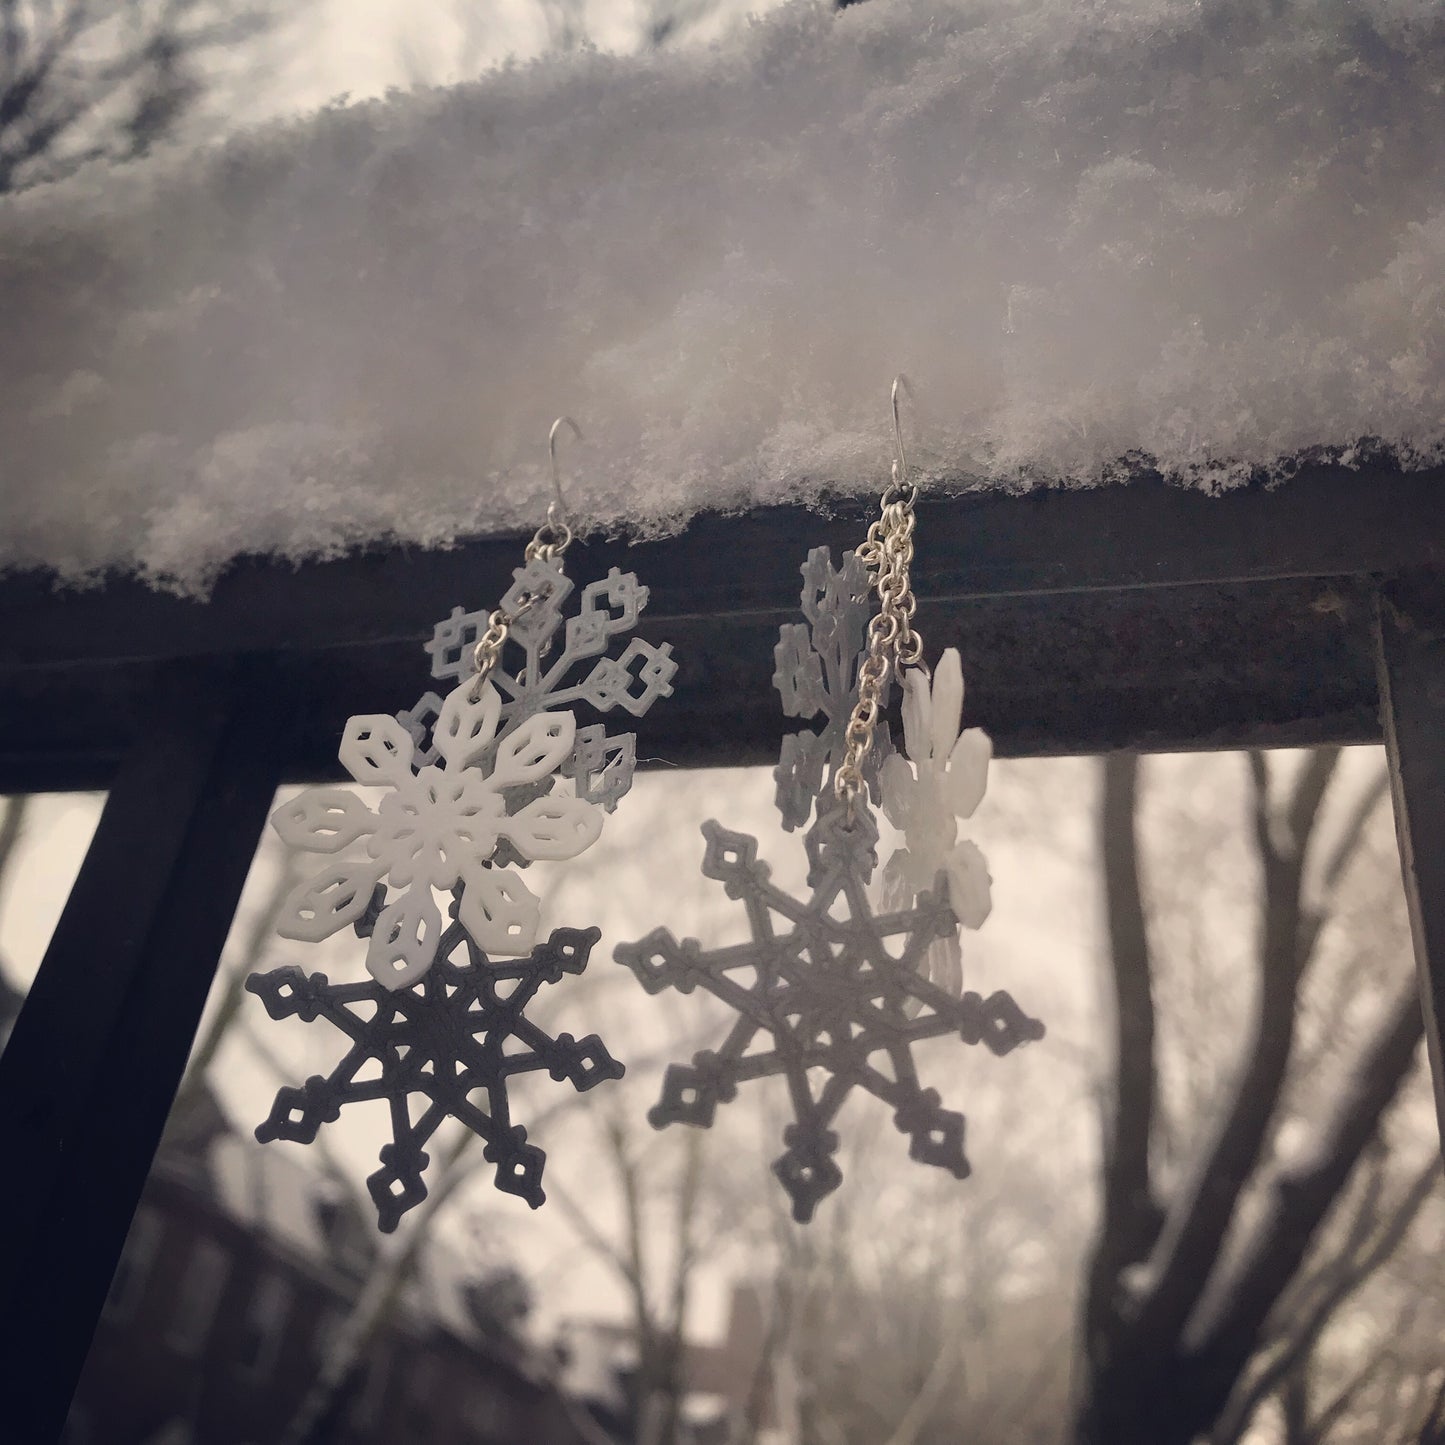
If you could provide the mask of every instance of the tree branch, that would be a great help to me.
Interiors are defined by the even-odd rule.
[[[1375,811],[1389,796],[1389,779],[1387,770],[1383,766],[1357,800],[1337,840],[1322,874],[1322,884],[1325,891],[1332,893],[1341,881],[1361,842],[1366,828]]]
[[[1310,1399],[1308,1359],[1297,1370],[1284,1381],[1280,1394],[1284,1435],[1284,1445],[1311,1445],[1309,1433]]]
[[[1324,797],[1339,762],[1342,749],[1337,746],[1316,748],[1309,756],[1302,770],[1288,809],[1287,819],[1293,844],[1301,861],[1311,839]]]
[[[1250,752],[1254,827],[1263,883],[1257,962],[1259,991],[1252,1039],[1232,1098],[1210,1148],[1203,1153],[1195,1173],[1168,1216],[1153,1284],[1136,1317],[1138,1336],[1157,1352],[1176,1345],[1214,1270],[1243,1188],[1257,1167],[1287,1075],[1294,1034],[1298,990],[1317,928],[1302,935],[1301,885],[1304,865],[1325,792],[1339,759],[1339,748],[1326,748],[1311,754],[1281,820],[1285,835],[1280,838],[1270,804],[1268,770],[1260,752]]]
[[[1418,1438],[1419,1445],[1438,1445],[1445,1440],[1445,1372],[1442,1376],[1419,1427]]]
[[[1344,1250],[1324,1267],[1313,1283],[1319,1287],[1284,1346],[1246,1388],[1231,1399],[1219,1426],[1211,1436],[1211,1445],[1231,1445],[1241,1437],[1257,1409],[1281,1386],[1286,1377],[1298,1369],[1340,1307],[1398,1248],[1426,1199],[1439,1181],[1440,1163],[1433,1159],[1419,1173],[1371,1240],[1366,1229],[1363,1239],[1358,1225],[1373,1208],[1367,1199]]]
[[[1365,1159],[1356,1167],[1355,1175],[1366,1174],[1357,1200],[1352,1206],[1353,1219],[1340,1246],[1329,1257],[1315,1262],[1311,1272],[1299,1271],[1282,1293],[1266,1323],[1265,1343],[1283,1348],[1297,1331],[1299,1321],[1313,1314],[1315,1306],[1321,1296],[1331,1291],[1342,1274],[1369,1244],[1376,1232],[1375,1227],[1384,1189],[1388,1147],[1378,1131],[1367,1148],[1368,1172]]]
[[[1377,1372],[1393,1347],[1393,1339],[1387,1335],[1339,1389],[1326,1406],[1315,1414],[1310,1423],[1310,1439],[1322,1445],[1361,1390]]]
[[[559,1211],[567,1216],[587,1246],[615,1269],[633,1297],[635,1306],[640,1294],[638,1277],[628,1256],[608,1240],[591,1220],[584,1209],[554,1180],[548,1180],[548,1198],[557,1205]]]
[[[707,1135],[701,1131],[688,1131],[683,1138],[684,1157],[683,1172],[676,1199],[673,1224],[676,1252],[673,1265],[668,1316],[660,1324],[653,1346],[657,1356],[652,1368],[653,1405],[649,1413],[658,1423],[657,1438],[659,1445],[670,1445],[679,1438],[680,1414],[686,1386],[685,1374],[686,1324],[693,1273],[697,1258],[697,1212],[704,1179],[704,1151]]]
[[[1146,1258],[1158,1235],[1162,1215],[1151,1190],[1150,1147],[1155,1105],[1155,1009],[1152,991],[1152,962],[1140,878],[1137,837],[1138,757],[1123,752],[1105,758],[1102,769],[1099,843],[1103,869],[1115,1022],[1114,1089],[1104,1127],[1102,1217],[1087,1284],[1085,1311],[1086,1348],[1092,1356],[1108,1350],[1108,1336],[1119,1319],[1119,1276],[1126,1267]]]
[[[245,996],[245,983],[271,937],[285,899],[299,876],[296,854],[288,854],[262,906],[252,920],[236,959],[226,975],[219,1000],[205,1029],[195,1046],[177,1093],[177,1105],[182,1104],[206,1077],[222,1044],[238,1018]]]
[[[267,29],[281,13],[277,0],[171,0],[155,5],[146,0],[70,0],[64,5],[0,3],[0,193],[34,182],[60,178],[92,158],[126,159],[143,153],[156,139],[172,132],[213,76],[219,54]]]
[[[1395,1003],[1361,1061],[1351,1087],[1326,1128],[1315,1157],[1276,1179],[1263,1219],[1245,1249],[1230,1289],[1224,1293],[1211,1318],[1200,1321],[1192,1360],[1207,1389],[1223,1398],[1255,1349],[1264,1323],[1298,1268],[1319,1227],[1341,1190],[1408,1072],[1423,1031],[1420,1007],[1412,983]]]

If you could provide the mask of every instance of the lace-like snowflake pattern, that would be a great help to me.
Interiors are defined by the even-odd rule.
[[[262,1000],[271,1018],[325,1019],[350,1039],[350,1048],[328,1077],[309,1077],[301,1087],[281,1087],[268,1118],[254,1131],[259,1141],[285,1139],[308,1143],[350,1103],[384,1099],[390,1105],[392,1140],[380,1149],[381,1168],[366,1180],[383,1232],[393,1232],[404,1213],[426,1198],[427,1143],[446,1118],[455,1118],[484,1140],[484,1158],[496,1166],[496,1188],[523,1197],[535,1209],[546,1199],[540,1183],[546,1156],[510,1118],[507,1081],[516,1074],[542,1070],[582,1092],[625,1072],[594,1033],[578,1041],[566,1033],[553,1038],[524,1015],[541,986],[584,971],[599,930],[557,929],[523,961],[492,963],[455,920],[441,939],[436,962],[422,983],[396,992],[370,981],[332,985],[324,975],[289,966],[251,975],[245,986]],[[424,1105],[414,1120],[409,1103],[416,1096]],[[477,1090],[486,1094],[486,1108],[472,1101]],[[371,1065],[373,1077],[359,1077]]]
[[[345,788],[312,788],[277,809],[272,820],[280,836],[293,847],[328,855],[342,853],[364,840],[365,856],[346,856],[300,883],[284,903],[276,930],[284,937],[317,943],[361,917],[383,879],[402,892],[378,917],[367,952],[367,971],[388,989],[406,988],[422,979],[436,955],[443,922],[436,896],[464,885],[460,919],[480,947],[493,954],[519,957],[533,949],[540,920],[540,903],[514,871],[492,864],[502,843],[527,861],[569,859],[586,850],[600,835],[604,814],[593,802],[548,792],[552,776],[574,752],[577,728],[571,712],[529,713],[507,736],[498,736],[503,699],[489,683],[477,690],[468,682],[453,690],[436,711],[432,750],[441,763],[419,764],[414,737],[399,720],[385,715],[357,716],[348,722],[338,756],[356,783],[388,789],[376,812]],[[516,793],[527,788],[543,793],[518,807]]]
[[[775,650],[776,669],[773,680],[787,716],[809,720],[823,714],[822,731],[804,729],[785,736],[776,771],[776,804],[789,831],[806,825],[846,750],[845,729],[856,698],[857,668],[864,646],[871,610],[869,573],[853,552],[844,553],[842,570],[834,570],[828,547],[813,548],[801,568],[804,580],[801,603],[806,623],[783,624]],[[887,736],[880,730],[879,741],[865,762],[865,778],[876,797],[877,775]]]
[[[710,821],[702,827],[707,843],[703,872],[746,906],[752,938],[746,943],[705,952],[695,938],[679,941],[665,928],[614,951],[650,993],[671,986],[687,993],[700,986],[728,1004],[740,1016],[721,1046],[668,1069],[660,1100],[648,1116],[655,1128],[678,1122],[707,1127],[743,1081],[777,1074],[786,1077],[795,1115],[773,1170],[792,1200],[795,1220],[808,1221],[819,1201],[841,1183],[833,1121],[850,1090],[861,1088],[893,1106],[895,1125],[911,1138],[910,1157],[966,1178],[963,1115],[942,1108],[937,1091],[921,1087],[911,1053],[914,1041],[952,1033],[1001,1055],[1044,1032],[1005,992],[951,998],[919,971],[926,948],[958,927],[948,904],[926,892],[906,911],[874,916],[864,886],[874,862],[877,829],[867,808],[859,808],[853,827],[845,828],[839,811],[824,816],[813,829],[811,898],[799,901],[771,883],[769,865],[758,860],[756,840]],[[771,1036],[772,1047],[751,1051],[759,1035]],[[810,1073],[823,1070],[827,1079],[816,1093]]]
[[[676,668],[669,644],[656,645],[634,637],[616,658],[605,656],[613,639],[633,631],[650,595],[633,574],[615,569],[583,589],[577,614],[564,618],[563,606],[575,588],[559,561],[537,559],[514,571],[512,585],[501,601],[502,610],[515,617],[508,640],[522,650],[522,665],[511,672],[501,666],[490,675],[501,696],[499,742],[536,713],[586,703],[602,714],[619,708],[638,718],[660,697],[670,696]],[[636,734],[608,735],[600,726],[578,730],[575,747],[560,772],[574,781],[578,797],[611,811],[631,787],[636,761]],[[471,672],[472,649],[488,624],[488,611],[468,612],[459,607],[437,627],[427,647],[435,679],[463,680]],[[424,740],[428,717],[439,705],[435,694],[428,694],[405,717],[419,746]],[[598,658],[584,673],[579,665]],[[562,632],[562,647],[556,649],[557,633]]]

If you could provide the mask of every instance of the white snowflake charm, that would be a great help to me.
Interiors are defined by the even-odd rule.
[[[904,833],[906,846],[894,852],[884,869],[882,886],[885,909],[907,909],[918,895],[932,889],[940,872],[945,875],[950,906],[962,925],[976,930],[986,919],[991,909],[990,880],[984,855],[972,841],[958,839],[958,820],[970,818],[984,795],[992,749],[989,737],[979,727],[960,731],[964,688],[959,652],[951,648],[944,651],[931,685],[922,670],[905,671],[902,709],[906,757],[895,753],[886,760],[881,773],[882,808],[888,820]],[[929,973],[935,983],[957,996],[962,990],[961,953],[956,935],[936,942],[929,954]]]
[[[383,880],[402,892],[380,912],[371,934],[366,966],[376,980],[394,991],[417,983],[431,967],[444,927],[436,895],[463,888],[457,919],[488,955],[521,956],[533,950],[540,922],[540,904],[514,870],[487,866],[503,840],[522,861],[561,860],[577,856],[599,838],[604,817],[603,808],[574,796],[550,791],[508,814],[506,790],[539,784],[555,775],[574,751],[577,728],[572,712],[537,712],[497,741],[502,699],[490,682],[478,689],[468,680],[445,697],[434,729],[433,747],[441,762],[417,765],[415,738],[396,718],[382,714],[350,718],[338,756],[357,784],[389,789],[375,813],[345,788],[312,788],[277,810],[271,821],[287,844],[309,851],[337,855],[365,838],[365,856],[342,858],[295,888],[285,902],[277,931],[286,938],[317,942],[360,919]]]

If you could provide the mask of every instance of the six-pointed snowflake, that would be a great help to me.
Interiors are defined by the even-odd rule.
[[[648,1116],[656,1128],[674,1122],[710,1126],[718,1103],[732,1100],[741,1081],[777,1074],[786,1077],[797,1121],[784,1130],[785,1151],[772,1168],[793,1200],[793,1217],[806,1222],[819,1201],[841,1182],[833,1120],[850,1090],[860,1087],[892,1105],[896,1126],[911,1137],[910,1156],[966,1177],[963,1115],[943,1109],[937,1093],[919,1084],[910,1047],[917,1040],[952,1033],[1001,1055],[1044,1032],[1041,1024],[1025,1015],[1006,992],[951,998],[919,971],[926,948],[958,927],[947,903],[925,891],[907,911],[875,916],[868,905],[865,881],[873,865],[877,828],[865,806],[848,827],[841,810],[827,814],[814,826],[810,899],[799,901],[770,882],[770,867],[756,858],[756,839],[707,822],[704,872],[746,905],[752,937],[748,943],[705,952],[694,938],[680,942],[665,928],[614,951],[650,993],[671,985],[687,993],[700,985],[740,1014],[723,1045],[667,1070],[661,1099]],[[815,1094],[809,1072],[825,1070],[827,1080]],[[759,1034],[771,1035],[772,1047],[749,1051]]]
[[[607,576],[584,587],[577,615],[564,617],[563,606],[574,589],[559,560],[536,559],[513,571],[513,583],[499,605],[513,619],[508,642],[521,648],[523,663],[513,671],[501,666],[490,675],[501,697],[499,741],[537,713],[584,702],[603,714],[619,707],[634,717],[641,717],[659,697],[670,697],[676,666],[669,646],[632,638],[617,658],[604,656],[613,638],[634,630],[650,595],[633,574],[611,569]],[[612,811],[631,786],[636,762],[636,734],[608,735],[603,727],[595,725],[577,730],[574,748],[564,763],[561,774],[574,780],[577,796]],[[473,647],[488,625],[489,612],[458,609],[439,624],[427,646],[434,678],[462,680],[471,672]],[[405,718],[419,746],[424,742],[427,722],[440,703],[435,694],[427,694]],[[578,664],[599,659],[583,673]],[[561,649],[556,648],[557,632],[564,633]]]
[[[434,763],[419,763],[413,737],[399,720],[385,715],[357,716],[349,720],[338,755],[356,783],[389,789],[376,812],[344,788],[311,788],[278,809],[271,820],[285,842],[324,855],[341,853],[365,839],[365,855],[344,857],[298,885],[284,903],[277,930],[284,937],[315,943],[359,919],[383,879],[402,892],[381,911],[369,943],[366,967],[388,989],[406,988],[423,977],[437,953],[443,918],[435,896],[464,886],[459,917],[478,945],[493,955],[528,954],[536,940],[541,905],[513,870],[488,865],[504,841],[524,860],[573,858],[597,840],[604,820],[600,807],[574,796],[540,795],[509,814],[506,793],[547,781],[574,751],[577,727],[570,711],[528,714],[509,734],[498,736],[503,702],[495,687],[468,682],[453,690],[441,704],[433,732]]]
[[[546,1156],[509,1117],[508,1079],[538,1069],[583,1091],[624,1072],[595,1034],[577,1041],[565,1033],[553,1038],[524,1015],[540,986],[583,971],[599,930],[557,929],[524,960],[501,964],[490,961],[459,922],[452,922],[441,941],[436,962],[420,985],[393,991],[372,982],[336,984],[291,966],[251,975],[246,986],[262,1000],[271,1018],[327,1019],[351,1039],[351,1047],[328,1077],[312,1076],[302,1086],[279,1089],[270,1116],[254,1131],[259,1141],[285,1139],[308,1143],[351,1102],[385,1099],[390,1105],[392,1141],[380,1149],[381,1168],[367,1179],[382,1231],[393,1231],[403,1214],[426,1197],[427,1143],[446,1117],[454,1117],[485,1141],[484,1158],[496,1166],[495,1186],[539,1206],[545,1197],[540,1181]],[[418,1095],[424,1105],[415,1121],[408,1105]],[[376,1077],[359,1077],[368,1065],[380,1066]],[[486,1093],[486,1109],[472,1099],[477,1090]]]
[[[776,802],[789,832],[810,822],[816,800],[829,785],[846,749],[845,730],[857,697],[857,671],[871,611],[869,573],[853,552],[844,553],[842,570],[833,569],[830,549],[822,547],[811,550],[801,568],[804,580],[801,602],[806,624],[783,624],[775,650],[776,669],[773,680],[787,716],[808,719],[824,715],[821,732],[804,729],[785,736],[776,772]],[[865,777],[874,793],[884,740],[882,736],[864,761]]]

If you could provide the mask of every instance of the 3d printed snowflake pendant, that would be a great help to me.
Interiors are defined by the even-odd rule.
[[[893,853],[884,873],[898,880],[898,893],[917,893],[931,887],[940,870],[947,874],[949,902],[965,927],[980,928],[991,910],[990,881],[983,855],[972,842],[958,842],[958,820],[970,818],[984,796],[992,750],[990,738],[979,728],[960,730],[964,688],[959,651],[946,648],[931,681],[919,669],[904,672],[903,724],[907,758],[894,753],[883,766],[881,780],[882,806],[886,818],[905,833],[906,846]]]
[[[633,638],[615,659],[606,655],[613,638],[633,630],[649,596],[634,576],[616,570],[583,589],[579,612],[567,618],[562,607],[574,589],[559,560],[538,558],[517,569],[500,609],[511,618],[508,637],[526,659],[513,673],[497,666],[481,688],[470,672],[473,648],[491,614],[454,609],[426,645],[434,676],[457,683],[445,697],[431,692],[399,716],[367,715],[350,719],[338,755],[355,783],[389,790],[375,812],[346,788],[312,788],[278,809],[271,820],[283,839],[297,849],[341,857],[298,885],[284,903],[277,930],[283,937],[318,943],[361,917],[381,887],[384,899],[365,960],[372,977],[389,989],[406,989],[424,978],[436,955],[443,928],[440,896],[461,887],[461,922],[487,955],[524,956],[536,944],[541,905],[516,872],[533,861],[573,859],[598,839],[604,819],[631,787],[636,757],[635,734],[609,735],[600,724],[579,728],[567,703],[642,716],[659,697],[669,696],[676,667],[669,647]]]
[[[663,929],[614,951],[650,993],[672,986],[687,994],[699,985],[735,1009],[740,1017],[719,1048],[667,1069],[660,1101],[648,1115],[655,1128],[678,1122],[707,1127],[745,1079],[785,1075],[797,1118],[784,1132],[785,1153],[772,1165],[800,1221],[809,1221],[818,1202],[842,1182],[834,1156],[839,1140],[831,1125],[850,1090],[858,1087],[893,1105],[895,1124],[911,1138],[910,1157],[966,1177],[963,1115],[942,1108],[938,1093],[920,1085],[911,1052],[914,1041],[954,1033],[1001,1056],[1045,1031],[1006,994],[949,996],[920,970],[932,942],[957,930],[957,920],[940,894],[924,892],[910,909],[874,916],[865,887],[875,862],[876,824],[862,806],[849,826],[841,809],[823,816],[809,835],[811,897],[798,901],[770,882],[770,867],[757,859],[757,840],[710,821],[702,826],[708,844],[702,871],[747,907],[752,942],[708,951]],[[758,1034],[772,1035],[772,1048],[749,1052]],[[827,1080],[816,1093],[809,1072],[825,1070]],[[751,983],[734,975],[751,972]]]
[[[882,870],[882,903],[886,909],[907,908],[919,894],[934,887],[941,873],[946,880],[948,902],[963,928],[979,929],[991,912],[991,880],[984,855],[973,841],[958,839],[958,821],[971,817],[984,796],[992,752],[991,740],[980,728],[961,729],[964,685],[959,651],[946,648],[931,679],[921,668],[904,670],[902,711],[906,757],[895,752],[884,761],[880,774],[881,804],[886,819],[905,834],[905,846],[894,851]],[[962,955],[957,932],[936,942],[928,951],[927,966],[932,980],[956,996],[963,988]]]
[[[808,825],[819,799],[830,796],[833,774],[845,755],[847,721],[857,698],[857,675],[871,610],[869,573],[853,551],[844,554],[841,569],[833,569],[829,547],[811,549],[801,569],[804,581],[800,606],[807,622],[783,624],[775,650],[774,686],[780,695],[786,716],[803,719],[823,716],[822,731],[803,729],[785,736],[775,773],[777,806],[788,831]],[[887,752],[886,733],[882,733],[865,761],[865,773],[872,795],[877,798],[878,769]]]
[[[617,658],[605,656],[612,639],[633,631],[650,595],[634,574],[611,569],[606,577],[585,586],[576,615],[565,618],[562,607],[575,588],[559,561],[538,559],[514,571],[512,585],[501,601],[502,610],[516,617],[510,637],[522,649],[523,665],[512,672],[500,667],[491,676],[502,698],[500,714],[502,738],[536,714],[582,703],[604,714],[619,708],[636,718],[644,715],[658,698],[670,697],[676,668],[670,646],[632,637]],[[560,771],[574,782],[577,796],[612,811],[631,786],[636,764],[636,734],[608,735],[599,724],[577,730],[575,748]],[[465,680],[470,669],[472,648],[487,626],[488,612],[457,609],[436,627],[426,650],[431,656],[434,679]],[[425,695],[406,718],[417,730],[420,745],[428,718],[442,705],[435,693]],[[579,665],[597,659],[584,673]]]
[[[421,983],[396,991],[371,981],[339,985],[291,966],[249,976],[246,987],[261,998],[271,1018],[325,1019],[349,1037],[352,1045],[331,1074],[278,1090],[270,1116],[254,1131],[258,1140],[314,1141],[322,1124],[336,1120],[347,1103],[384,1099],[391,1105],[392,1141],[380,1150],[381,1168],[366,1180],[383,1232],[393,1232],[403,1214],[426,1197],[427,1142],[446,1118],[455,1118],[484,1140],[484,1158],[496,1166],[495,1185],[538,1207],[546,1198],[540,1183],[546,1156],[510,1118],[507,1083],[511,1076],[540,1069],[582,1091],[625,1072],[594,1033],[578,1041],[565,1033],[553,1039],[524,1015],[541,986],[584,971],[599,930],[557,929],[524,960],[495,964],[477,946],[460,920],[464,891],[457,917],[440,940],[435,963]],[[408,1102],[415,1094],[426,1102],[415,1122]],[[485,1092],[485,1110],[471,1098],[476,1091]],[[370,1064],[380,1068],[372,1078],[359,1077]]]
[[[550,780],[574,750],[577,724],[569,711],[526,716],[511,734],[498,738],[502,699],[490,683],[476,690],[466,682],[451,692],[440,707],[432,741],[441,763],[418,766],[414,739],[399,720],[383,714],[351,718],[340,748],[340,759],[357,783],[389,789],[375,813],[347,789],[311,788],[277,810],[272,821],[282,838],[294,847],[331,855],[365,839],[365,856],[342,859],[299,884],[284,903],[277,929],[281,936],[315,943],[351,924],[364,912],[383,879],[402,891],[381,913],[367,949],[367,970],[387,988],[405,988],[422,979],[436,955],[443,921],[435,895],[463,885],[461,921],[478,945],[491,954],[515,956],[529,952],[536,941],[541,905],[514,871],[489,865],[503,840],[524,860],[574,858],[599,838],[604,814],[598,806],[577,797],[546,794],[509,813],[506,792]]]

